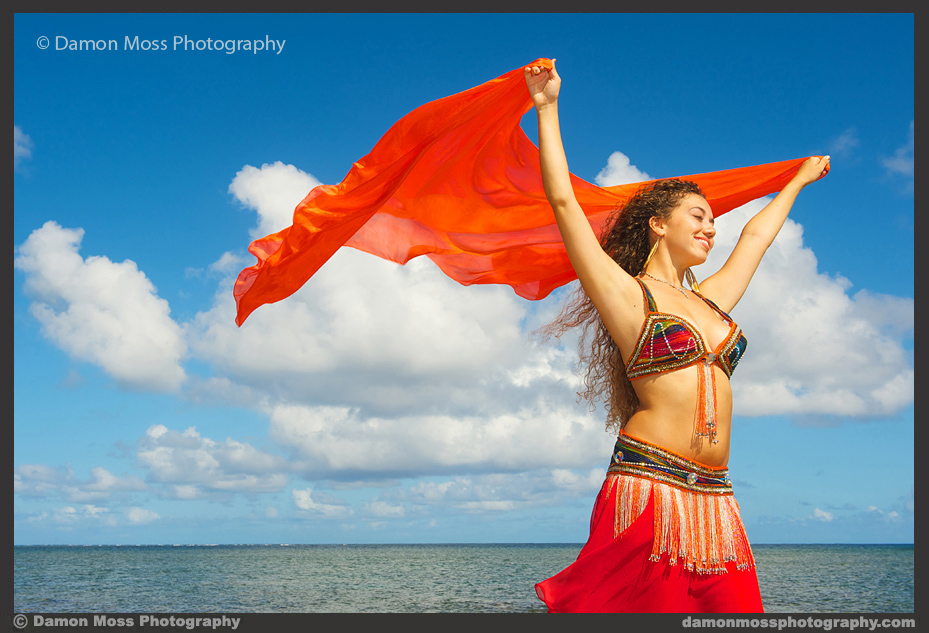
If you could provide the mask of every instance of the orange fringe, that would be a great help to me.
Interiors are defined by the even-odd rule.
[[[654,541],[650,560],[657,561],[666,553],[671,565],[681,563],[686,569],[700,573],[727,573],[726,562],[735,562],[738,569],[754,568],[754,559],[740,516],[738,503],[731,494],[711,494],[694,492],[642,477],[620,474],[609,474],[610,484],[609,493],[615,494],[614,538],[619,536],[644,512],[650,498],[654,498]]]
[[[698,393],[696,421],[696,437],[706,437],[713,443],[717,443],[716,434],[717,393],[714,369],[709,358],[704,358],[698,369]],[[712,385],[712,399],[708,398],[707,389],[707,382]]]

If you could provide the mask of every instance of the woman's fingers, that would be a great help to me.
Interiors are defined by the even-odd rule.
[[[796,176],[804,186],[815,181],[824,176],[828,173],[830,166],[830,158],[827,154],[826,156],[813,156],[804,161],[799,170]]]

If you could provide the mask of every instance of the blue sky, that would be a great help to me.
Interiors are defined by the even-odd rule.
[[[241,329],[234,326],[231,282],[254,259],[246,250],[250,240],[287,225],[294,206],[316,183],[336,184],[398,118],[428,101],[467,89],[541,57],[556,57],[563,80],[560,116],[571,171],[603,185],[690,174],[820,154],[833,156],[830,175],[804,190],[734,315],[750,342],[734,381],[735,413],[730,467],[750,540],[756,543],[913,542],[913,143],[914,23],[912,14],[770,15],[414,15],[61,15],[17,14],[14,24],[14,543],[293,543],[582,542],[613,441],[603,430],[602,413],[576,403],[573,344],[538,346],[528,333],[557,313],[564,290],[540,302],[524,301],[506,287],[458,286],[422,257],[403,267],[343,248],[295,296],[257,310]],[[713,273],[762,199],[719,219],[717,246],[697,278]],[[174,38],[284,41],[279,51],[173,50]],[[112,40],[119,50],[55,50],[66,40]],[[167,50],[122,50],[136,35]],[[530,112],[522,124],[533,140],[535,120]]]

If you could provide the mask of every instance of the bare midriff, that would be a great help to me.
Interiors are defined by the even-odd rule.
[[[705,465],[718,467],[727,465],[729,456],[732,404],[732,395],[729,380],[724,371],[717,365],[712,365],[715,375],[717,404],[716,417],[716,443],[711,443],[707,437],[697,437],[695,433],[696,408],[699,404],[696,372],[700,370],[695,365],[678,370],[644,377],[631,381],[639,400],[639,409],[630,417],[623,430],[634,437],[657,445]]]

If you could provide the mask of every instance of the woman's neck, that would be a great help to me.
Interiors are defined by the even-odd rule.
[[[644,272],[648,275],[652,277],[678,287],[683,287],[686,269],[679,270],[675,267],[669,264],[663,265],[659,262],[655,262],[650,264]]]

